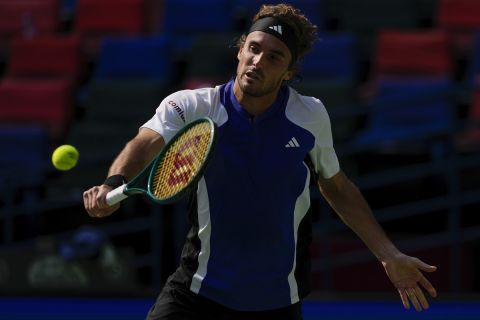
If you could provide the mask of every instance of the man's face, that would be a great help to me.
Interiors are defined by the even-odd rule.
[[[291,59],[291,54],[288,48],[283,42],[272,35],[259,31],[254,31],[248,35],[243,45],[240,49],[237,55],[239,62],[237,68],[237,81],[241,89],[245,94],[256,97],[261,97],[269,94],[276,93],[284,80],[289,80],[293,74],[293,71],[289,70],[289,66]]]

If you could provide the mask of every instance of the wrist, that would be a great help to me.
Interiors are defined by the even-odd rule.
[[[106,185],[114,189],[126,183],[127,183],[127,181],[125,177],[123,175],[119,174],[115,174],[108,177],[107,177],[103,183],[103,185]]]
[[[379,257],[378,255],[378,259],[382,264],[386,265],[385,264],[398,259],[403,255],[396,247],[394,247],[389,250],[385,252],[383,252]]]

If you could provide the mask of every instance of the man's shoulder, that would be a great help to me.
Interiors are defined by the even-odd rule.
[[[290,87],[290,95],[289,102],[287,108],[296,113],[302,113],[312,116],[317,115],[323,118],[323,117],[328,116],[327,111],[324,105],[321,100],[315,97],[303,95],[296,91],[294,88]]]
[[[171,94],[170,96],[188,99],[205,99],[209,97],[211,97],[215,95],[219,92],[221,86],[218,86],[214,87],[206,87],[191,89],[185,89],[177,91]]]

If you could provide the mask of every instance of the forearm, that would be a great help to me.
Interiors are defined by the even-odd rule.
[[[385,261],[399,253],[398,249],[394,245],[389,239],[375,218],[369,206],[361,193],[355,185],[347,178],[343,176],[340,183],[334,185],[330,184],[323,184],[319,183],[320,189],[325,198],[344,223],[352,229],[356,233],[372,252],[380,261]]]
[[[123,149],[114,161],[109,169],[108,176],[119,174],[123,175],[128,180],[130,180],[138,174],[148,164],[164,145],[163,138],[151,134],[153,133],[143,132],[126,144],[125,148]]]

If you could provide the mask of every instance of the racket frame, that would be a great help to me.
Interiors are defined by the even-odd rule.
[[[166,204],[174,202],[185,195],[201,178],[206,167],[212,156],[216,142],[217,136],[216,132],[217,128],[215,123],[209,117],[202,117],[190,123],[179,130],[173,138],[169,140],[149,167],[150,172],[148,180],[147,191],[147,195],[154,201],[162,204]],[[153,186],[156,169],[163,160],[164,156],[169,150],[170,146],[176,142],[184,133],[194,126],[205,121],[209,122],[210,132],[210,136],[207,153],[207,157],[203,161],[200,167],[197,171],[195,175],[186,186],[184,186],[181,190],[169,197],[163,198],[159,198],[154,195]]]
[[[139,174],[128,183],[118,187],[108,193],[106,198],[107,204],[112,205],[121,201],[134,194],[145,194],[154,201],[161,204],[166,204],[174,202],[186,194],[198,181],[202,176],[205,169],[210,159],[211,159],[216,142],[217,136],[216,132],[217,128],[215,123],[209,117],[202,117],[188,124],[179,130],[172,139],[170,139],[155,157]],[[154,195],[153,186],[156,170],[158,166],[169,149],[171,145],[175,143],[187,130],[196,125],[206,121],[209,123],[211,137],[208,145],[207,156],[204,160],[194,176],[187,185],[182,188],[176,193],[169,197],[165,198],[160,198]],[[148,177],[147,188],[138,187],[139,181],[144,179],[148,172]]]

